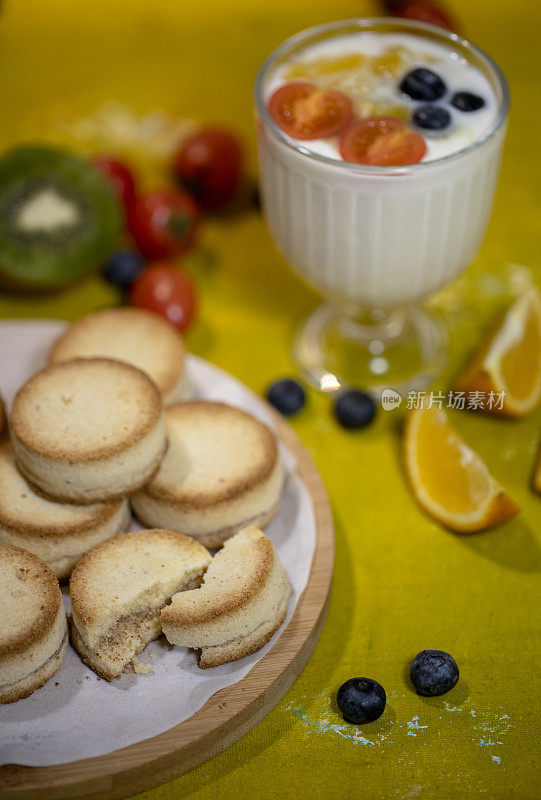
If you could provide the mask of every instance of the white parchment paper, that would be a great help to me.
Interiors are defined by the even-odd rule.
[[[15,763],[31,766],[48,766],[105,754],[161,733],[191,716],[217,691],[238,681],[268,652],[289,622],[308,580],[315,544],[315,518],[310,494],[296,473],[293,455],[281,448],[288,475],[280,514],[265,531],[273,542],[290,579],[292,591],[285,622],[269,643],[257,653],[231,664],[204,670],[199,670],[195,652],[183,647],[166,648],[161,640],[151,643],[138,659],[154,668],[151,675],[124,674],[112,683],[101,680],[85,665],[70,645],[62,668],[45,686],[29,697],[13,704],[0,706],[0,764]],[[64,323],[49,321],[0,322],[0,392],[8,405],[21,384],[45,363],[45,356],[53,339],[62,331]],[[249,411],[273,427],[263,401],[238,381],[202,359],[190,355],[188,368],[196,396],[225,401]],[[64,589],[64,599],[69,612],[69,596]]]

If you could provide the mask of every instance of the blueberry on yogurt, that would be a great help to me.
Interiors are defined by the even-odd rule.
[[[400,91],[407,95],[413,100],[417,100],[427,102],[433,102],[440,99],[444,95],[447,90],[445,83],[436,73],[429,69],[424,67],[419,67],[407,73],[400,83]]]
[[[485,104],[485,100],[480,96],[470,92],[464,91],[454,93],[450,102],[457,110],[464,112],[471,112],[481,109]]]
[[[451,116],[448,110],[442,106],[430,104],[421,106],[414,112],[412,120],[415,126],[427,131],[442,131],[449,127],[451,120]]]

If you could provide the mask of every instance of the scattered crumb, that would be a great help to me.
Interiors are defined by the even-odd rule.
[[[131,664],[134,672],[138,675],[145,675],[153,673],[153,669],[151,665],[142,663],[138,658],[134,656],[131,660]]]
[[[59,686],[59,682],[55,681],[54,685],[57,686]]]
[[[88,676],[85,676],[85,678],[87,681],[90,680],[90,676],[86,675]]]
[[[82,685],[83,682],[82,679],[77,679],[76,682],[81,685]]]

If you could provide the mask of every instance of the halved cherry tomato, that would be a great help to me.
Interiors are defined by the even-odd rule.
[[[199,130],[188,138],[181,146],[174,158],[173,167],[176,176],[181,183],[205,210],[215,211],[224,207],[235,197],[241,184],[243,155],[241,143],[236,135],[224,129],[212,127]]]
[[[457,24],[447,10],[431,0],[399,0],[399,2],[392,4],[391,13],[395,16],[407,19],[415,20],[427,23],[453,31],[457,31]]]
[[[185,331],[191,323],[195,312],[196,305],[194,288],[191,280],[186,273],[177,269],[172,265],[166,262],[157,262],[150,264],[138,277],[130,289],[130,300],[133,305],[153,311],[163,316],[180,331]]]
[[[339,142],[339,150],[344,160],[355,163],[371,165],[388,166],[396,166],[416,163],[421,161],[426,151],[426,144],[424,138],[418,133],[408,128],[405,122],[397,118],[385,116],[366,119],[351,125],[342,135]]]
[[[141,196],[136,202],[129,216],[129,228],[137,247],[146,259],[159,259],[180,254],[188,250],[193,243],[200,219],[200,209],[191,196],[184,192],[170,189]]]
[[[291,82],[282,86],[273,93],[268,104],[269,113],[274,122],[286,133],[293,138],[303,140],[326,138],[336,135],[351,121],[353,114],[352,103],[348,96],[337,90],[320,90],[313,83],[304,82]]]
[[[123,162],[111,156],[102,154],[91,159],[91,164],[101,173],[108,183],[114,194],[122,204],[126,217],[130,214],[136,199],[136,186],[134,177],[130,168]]]

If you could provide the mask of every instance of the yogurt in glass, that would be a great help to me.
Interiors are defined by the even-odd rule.
[[[269,57],[258,74],[255,90],[261,187],[265,213],[275,243],[295,270],[330,301],[333,309],[325,315],[349,314],[349,321],[343,320],[341,334],[370,349],[370,323],[378,323],[377,338],[386,348],[386,326],[391,310],[401,308],[402,319],[409,313],[419,347],[428,334],[434,339],[431,353],[421,353],[421,362],[434,357],[443,344],[441,335],[419,331],[419,310],[409,312],[410,307],[449,282],[472,261],[484,237],[491,210],[504,139],[509,100],[506,81],[496,64],[482,51],[459,36],[426,24],[392,19],[346,20],[313,28],[290,38]],[[350,97],[356,119],[383,115],[399,117],[415,130],[414,115],[423,102],[411,99],[402,89],[404,77],[417,68],[426,68],[441,76],[446,90],[437,102],[450,116],[450,123],[443,131],[417,128],[427,143],[421,162],[393,167],[346,162],[340,153],[338,138],[298,140],[288,135],[271,118],[267,105],[275,90],[289,81],[311,81],[319,88],[339,89]],[[483,98],[482,107],[470,113],[453,106],[454,96],[464,91]],[[316,360],[325,361],[324,343],[304,342]],[[392,385],[398,381],[386,374],[380,358],[377,380]],[[305,330],[305,337],[324,334],[321,321]],[[322,384],[312,369],[301,364],[317,386]],[[400,337],[396,318],[392,333],[393,343]],[[362,319],[362,330],[353,331],[354,318]],[[337,375],[336,387],[348,381]],[[369,368],[364,382],[375,372]],[[315,373],[326,372],[323,363]]]

